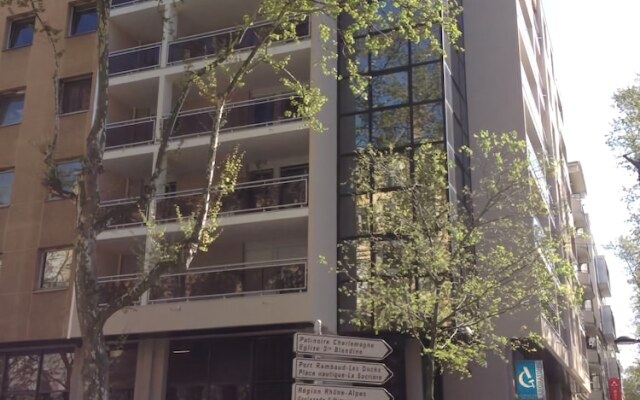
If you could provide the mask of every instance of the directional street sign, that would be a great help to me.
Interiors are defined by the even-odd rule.
[[[292,396],[292,400],[394,400],[394,398],[389,392],[382,388],[373,388],[349,386],[334,386],[322,385],[300,384],[293,384]]]
[[[375,339],[326,335],[319,335],[304,333],[296,333],[294,337],[294,352],[301,354],[318,355],[339,357],[374,360],[383,360],[392,352],[392,348],[382,339]]]
[[[353,383],[372,384],[380,385],[385,383],[394,375],[384,364],[365,362],[358,362],[327,360],[321,360],[309,358],[295,358],[293,364],[293,377],[298,379],[324,381],[337,381]]]

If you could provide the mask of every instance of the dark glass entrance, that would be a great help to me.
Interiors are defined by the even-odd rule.
[[[293,356],[292,349],[292,335],[272,336],[194,339],[171,341],[167,382],[167,400],[277,400],[291,398],[291,369]]]

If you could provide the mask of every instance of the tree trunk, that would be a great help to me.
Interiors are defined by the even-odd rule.
[[[422,355],[423,383],[423,400],[435,400],[435,363],[433,357],[430,355]]]
[[[107,385],[108,367],[109,363],[108,348],[103,335],[105,316],[100,307],[101,298],[96,278],[96,233],[93,224],[92,216],[96,211],[97,205],[96,190],[87,190],[87,188],[97,184],[97,179],[90,178],[80,182],[78,209],[78,236],[75,247],[76,259],[75,287],[76,291],[76,308],[82,340],[82,367],[81,371],[84,400],[108,400]]]
[[[108,377],[109,357],[108,348],[102,334],[102,325],[100,324],[83,335],[82,351],[83,357],[82,369],[81,373],[83,385],[83,400],[108,400]]]

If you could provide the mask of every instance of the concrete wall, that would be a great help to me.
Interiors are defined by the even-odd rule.
[[[0,52],[0,92],[17,89],[26,89],[25,98],[24,117],[21,124],[0,128],[0,169],[14,169],[15,173],[11,205],[0,210],[0,250],[3,254],[3,265],[0,276],[0,342],[7,342],[64,338],[69,316],[71,290],[36,291],[40,269],[39,249],[55,246],[70,246],[74,241],[75,206],[69,201],[45,201],[47,194],[41,183],[44,166],[42,152],[51,137],[53,122],[53,89],[51,78],[54,68],[51,48],[43,34],[37,34],[31,46]],[[95,35],[91,34],[75,37],[65,37],[70,11],[67,0],[45,0],[46,21],[62,30],[59,45],[65,54],[60,73],[62,78],[90,74],[96,67]],[[85,133],[89,130],[91,113],[83,112],[62,118],[60,140],[56,158],[62,160],[82,156]],[[27,10],[15,8],[0,8],[0,36],[4,48],[9,30],[6,24],[9,19]]]

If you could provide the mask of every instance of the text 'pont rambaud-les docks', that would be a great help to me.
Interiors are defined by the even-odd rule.
[[[384,384],[394,375],[384,364],[361,362],[338,361],[332,360],[322,360],[303,358],[296,358],[294,361],[294,378],[306,380],[324,380],[348,382],[374,384]]]

